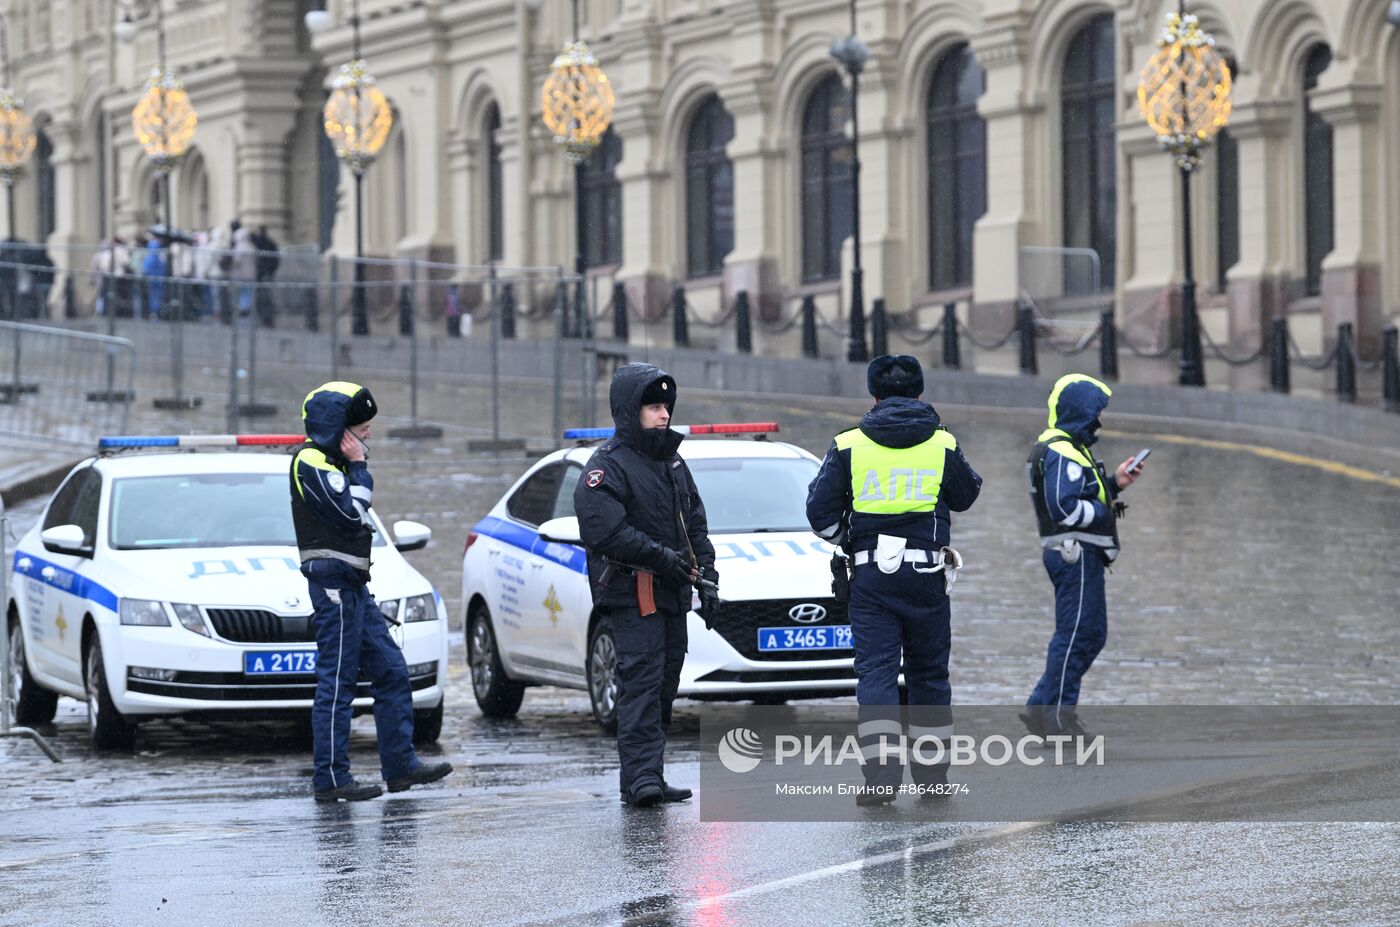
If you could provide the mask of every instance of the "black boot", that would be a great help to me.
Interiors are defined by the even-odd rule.
[[[383,794],[383,790],[378,785],[359,783],[352,778],[344,785],[330,789],[318,790],[314,791],[314,799],[318,802],[359,801],[374,799]]]
[[[663,781],[662,788],[665,803],[673,803],[686,801],[692,798],[693,794],[691,789],[680,787],[675,787],[668,784]]]
[[[661,786],[649,783],[633,791],[628,800],[628,804],[635,807],[653,807],[665,802],[665,794]]]
[[[406,790],[412,786],[426,784],[443,779],[453,771],[451,764],[445,761],[431,764],[423,764],[405,776],[386,781],[388,791],[392,793]]]

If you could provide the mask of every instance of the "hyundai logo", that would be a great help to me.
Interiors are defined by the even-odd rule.
[[[791,607],[788,611],[789,617],[795,622],[807,624],[817,623],[823,620],[827,614],[827,608],[814,603],[804,603]]]

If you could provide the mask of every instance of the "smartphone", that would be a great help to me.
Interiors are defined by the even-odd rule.
[[[1129,472],[1136,472],[1149,456],[1151,452],[1150,448],[1144,448],[1132,459],[1127,468]]]

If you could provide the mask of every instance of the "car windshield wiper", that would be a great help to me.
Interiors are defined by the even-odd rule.
[[[730,533],[782,533],[805,532],[810,531],[810,528],[804,526],[802,527],[761,527],[746,529],[740,529]]]

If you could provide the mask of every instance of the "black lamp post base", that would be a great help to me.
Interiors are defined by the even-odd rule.
[[[410,440],[422,440],[437,439],[443,437],[443,429],[434,425],[419,424],[392,428],[387,431],[387,436],[391,438]]]
[[[175,411],[186,411],[200,408],[204,402],[201,397],[165,397],[153,400],[153,407],[160,410]]]

